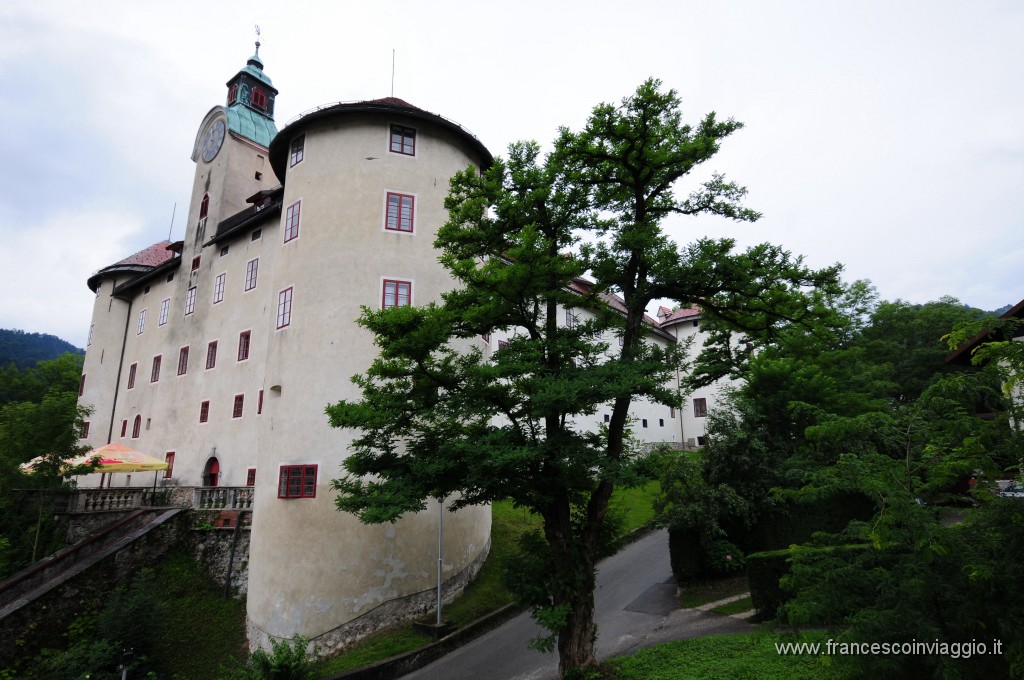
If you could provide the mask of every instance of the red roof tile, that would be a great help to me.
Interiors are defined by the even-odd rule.
[[[171,259],[174,255],[171,249],[172,244],[165,240],[152,245],[122,260],[115,263],[110,266],[135,265],[150,266],[155,267]]]

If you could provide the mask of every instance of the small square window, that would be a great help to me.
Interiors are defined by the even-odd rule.
[[[217,356],[217,349],[218,341],[212,341],[208,344],[208,348],[205,368],[208,370],[215,368]]]
[[[159,379],[162,359],[162,355],[158,355],[153,358],[152,364],[151,377],[151,383],[156,383]]]
[[[174,277],[174,272],[169,272],[166,278],[166,282],[170,282],[173,281]]]
[[[406,155],[415,155],[415,150],[416,132],[414,129],[397,125],[390,125],[390,145],[389,147],[391,152]]]
[[[262,235],[262,229],[257,229],[252,232],[250,239],[251,241],[255,241],[260,239]]]
[[[303,133],[291,141],[289,166],[292,167],[303,161],[304,155],[304,141],[305,135]]]
[[[297,465],[295,466],[281,466],[279,477],[279,498],[313,498],[316,494],[317,465]]]
[[[301,201],[297,201],[288,207],[286,213],[284,235],[284,242],[288,242],[295,239],[299,236],[301,209]]]
[[[605,423],[609,423],[610,421],[610,415],[608,414],[604,414],[604,421]]]
[[[210,401],[203,401],[200,408],[199,421],[200,423],[204,423],[208,422],[209,413],[210,407]]]
[[[409,306],[411,303],[411,289],[412,283],[408,281],[389,280],[385,279],[383,282],[383,287],[382,308]]]
[[[191,271],[194,272],[198,270],[200,266],[201,260],[201,255],[196,255],[192,261],[191,267]]]
[[[229,252],[229,246],[224,246],[220,251],[219,256],[221,257],[225,257]]]
[[[659,425],[660,427],[664,427],[664,419],[659,419]]]
[[[128,376],[127,389],[133,389],[135,385],[137,370],[137,363],[131,363]]]
[[[163,478],[168,479],[172,477],[174,461],[175,457],[175,452],[166,452],[165,455],[165,462],[167,463],[167,467],[164,471]]]
[[[244,400],[244,394],[239,394],[234,396],[232,418],[241,418],[243,414]]]
[[[387,192],[387,207],[385,229],[392,231],[410,233],[414,232],[414,196],[392,192]]]

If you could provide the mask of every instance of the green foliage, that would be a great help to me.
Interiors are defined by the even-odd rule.
[[[299,635],[289,641],[271,641],[272,648],[270,652],[260,648],[251,653],[248,664],[231,675],[231,680],[313,680],[317,677],[315,656],[308,654],[309,640]]]
[[[41,362],[33,369],[19,370],[10,367],[0,372],[0,537],[7,541],[8,568],[13,571],[21,568],[63,546],[63,526],[55,518],[57,493],[70,487],[71,470],[64,463],[86,450],[80,445],[80,433],[88,411],[77,404],[82,357],[66,354],[57,359]],[[19,466],[35,458],[32,474],[25,474]]]
[[[449,222],[437,231],[440,260],[459,285],[438,304],[363,312],[360,323],[373,333],[381,354],[364,375],[354,377],[363,399],[336,403],[327,409],[332,426],[358,430],[342,479],[334,480],[338,508],[369,522],[386,522],[423,508],[428,498],[455,496],[451,508],[506,499],[541,516],[543,539],[527,546],[548,570],[542,582],[546,595],[530,594],[541,622],[557,633],[562,672],[594,664],[592,640],[594,567],[608,536],[608,502],[616,486],[640,484],[639,455],[631,443],[629,413],[633,400],[678,406],[682,396],[671,386],[686,357],[683,346],[650,344],[644,314],[651,301],[666,297],[682,305],[698,304],[725,328],[765,342],[829,320],[833,315],[825,302],[838,293],[838,266],[816,272],[779,247],[764,244],[736,254],[734,240],[701,240],[680,249],[663,234],[661,220],[672,214],[714,214],[749,222],[759,215],[739,204],[746,190],[716,174],[684,199],[677,198],[672,185],[710,157],[741,124],[709,114],[695,126],[682,123],[678,96],[651,79],[617,105],[599,104],[580,133],[562,129],[551,154],[542,159],[537,143],[519,143],[479,174],[472,168],[453,176],[448,200]],[[506,348],[484,357],[475,337],[497,331],[511,335]],[[600,409],[611,411],[608,425],[595,431],[576,425],[578,416],[591,417]],[[577,324],[558,323],[564,311],[587,310]],[[608,353],[610,336],[621,337],[619,353]],[[585,272],[594,278],[592,285],[578,284]],[[617,295],[616,310],[608,302],[608,295]]]
[[[20,330],[0,329],[0,367],[7,367],[12,366],[18,369],[28,369],[43,361],[54,359],[63,354],[72,354],[81,355],[82,351],[69,343],[53,335],[34,333],[28,333]]]
[[[820,644],[823,651],[828,634],[821,631],[806,631],[797,633],[773,633],[763,632],[716,636],[685,640],[656,645],[628,656],[614,658],[602,665],[604,680],[703,680],[709,678],[756,678],[760,680],[830,680],[848,677],[837,669],[823,653],[779,654],[776,644]]]

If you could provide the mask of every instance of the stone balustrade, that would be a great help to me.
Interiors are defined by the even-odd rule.
[[[188,497],[181,498],[182,494],[175,494],[173,499],[167,489],[157,489],[154,496],[153,488],[123,488],[79,489],[71,494],[67,506],[68,512],[77,513],[124,511],[153,505],[164,506],[171,504],[188,505]],[[254,487],[199,487],[192,489],[192,509],[227,510],[249,510],[253,509]]]

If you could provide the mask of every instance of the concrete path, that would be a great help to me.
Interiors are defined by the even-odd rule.
[[[663,530],[649,534],[600,563],[595,601],[598,629],[597,654],[599,659],[631,653],[639,648],[666,641],[726,633],[749,632],[752,626],[740,620],[694,609],[676,610],[675,592],[676,587],[669,563],[667,532]],[[410,680],[544,680],[557,677],[557,653],[545,654],[527,649],[527,641],[538,636],[541,630],[528,615],[524,613],[429,665],[403,677]]]

